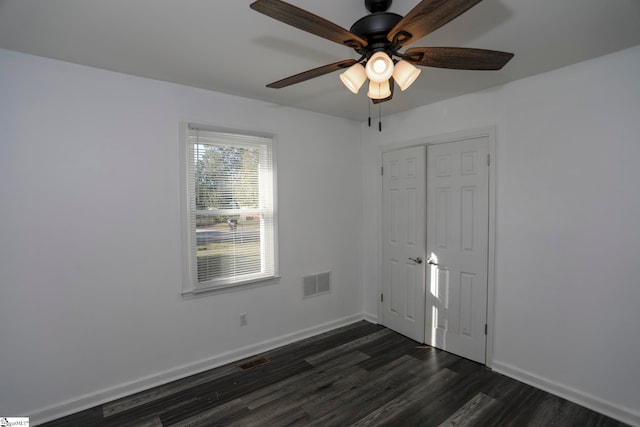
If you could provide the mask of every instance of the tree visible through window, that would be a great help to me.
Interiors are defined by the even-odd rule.
[[[272,142],[269,138],[210,131],[190,126],[189,131],[187,155],[187,175],[190,241],[190,281],[194,291],[222,287],[274,277],[276,273]]]

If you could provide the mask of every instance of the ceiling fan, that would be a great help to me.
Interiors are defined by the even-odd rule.
[[[370,82],[368,95],[375,104],[392,99],[395,82],[403,91],[415,81],[420,71],[415,65],[450,69],[473,70],[499,70],[513,57],[512,53],[481,49],[448,47],[413,47],[400,53],[400,49],[436,30],[477,4],[482,0],[422,0],[404,17],[387,11],[393,0],[364,0],[365,6],[370,13],[357,21],[347,30],[332,22],[281,0],[258,0],[249,5],[252,9],[287,24],[353,49],[361,56],[358,60],[347,59],[306,71],[268,84],[269,88],[282,88],[346,68],[340,77],[346,87],[356,94],[368,78]]]

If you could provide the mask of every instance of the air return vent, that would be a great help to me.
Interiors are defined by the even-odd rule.
[[[331,272],[325,272],[303,277],[303,298],[307,298],[310,297],[329,293],[331,290]]]

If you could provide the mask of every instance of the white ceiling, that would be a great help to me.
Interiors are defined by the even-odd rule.
[[[281,89],[265,88],[267,83],[339,60],[359,57],[352,50],[284,24],[249,9],[250,0],[0,0],[0,48],[8,49],[100,68],[227,93],[356,120],[365,120],[368,115],[368,101],[364,87],[358,95],[351,94],[340,82],[337,72]],[[393,100],[382,104],[382,114],[386,115],[494,86],[640,44],[640,0],[484,0],[461,16],[411,46],[461,46],[514,52],[515,56],[502,71],[466,71],[425,68],[416,83],[404,93],[396,90]],[[363,0],[289,0],[289,2],[349,29],[352,23],[367,13]],[[394,0],[390,10],[403,16],[417,4],[418,0]]]

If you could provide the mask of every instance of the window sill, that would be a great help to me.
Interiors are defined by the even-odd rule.
[[[243,282],[206,288],[186,289],[182,291],[182,295],[183,299],[191,299],[232,292],[240,291],[264,286],[277,284],[282,277],[278,276],[269,277]]]

